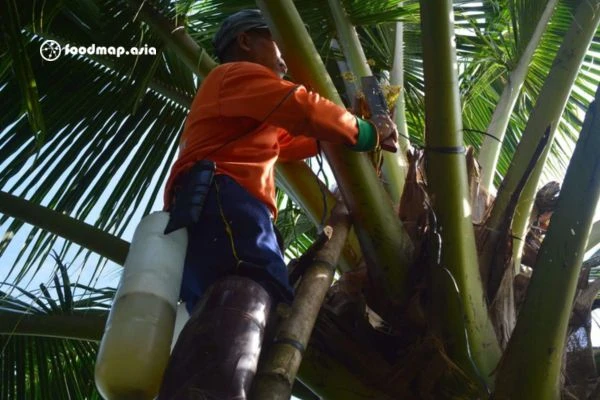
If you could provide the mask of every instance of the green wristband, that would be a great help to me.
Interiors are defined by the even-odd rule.
[[[377,133],[375,129],[372,124],[358,117],[356,117],[358,128],[358,134],[357,143],[350,148],[354,151],[360,152],[369,151],[373,150],[377,144]]]

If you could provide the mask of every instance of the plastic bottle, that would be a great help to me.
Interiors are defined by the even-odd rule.
[[[167,235],[162,234],[170,216],[165,212],[156,212],[143,218],[135,232],[125,264],[123,274],[107,322],[99,350],[95,370],[95,381],[100,394],[107,400],[138,400],[152,399],[157,395],[168,360],[173,333],[178,299],[187,244],[187,229],[180,229]]]

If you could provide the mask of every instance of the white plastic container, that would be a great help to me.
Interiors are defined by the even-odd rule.
[[[170,348],[172,353],[174,347],[181,332],[190,318],[190,314],[188,312],[186,306],[186,302],[177,305],[176,317],[173,334],[171,346]]]
[[[124,267],[124,271],[107,322],[99,350],[95,370],[95,381],[101,395],[108,400],[133,400],[152,399],[157,395],[168,360],[175,323],[175,319],[187,244],[187,230],[183,229],[163,235],[169,216],[167,212],[156,212],[143,218],[135,232]]]

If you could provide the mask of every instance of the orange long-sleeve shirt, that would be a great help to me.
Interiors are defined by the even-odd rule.
[[[218,66],[206,77],[192,104],[180,142],[179,156],[172,168],[165,192],[165,207],[169,204],[173,184],[176,178],[202,159],[208,159],[216,162],[216,173],[228,175],[267,206],[276,218],[274,168],[276,161],[296,160],[311,157],[317,153],[316,139],[343,144],[356,145],[358,132],[357,123],[354,115],[314,92],[307,91],[305,87],[281,79],[271,70],[261,65],[247,62],[234,62]]]

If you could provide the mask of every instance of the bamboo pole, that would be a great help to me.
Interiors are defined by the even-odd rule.
[[[407,268],[411,262],[413,247],[397,216],[393,211],[390,200],[378,179],[366,155],[350,151],[341,146],[323,143],[323,147],[346,203],[352,215],[358,238],[365,258],[370,267],[369,272],[374,283],[388,299],[401,303],[407,301]],[[257,0],[269,24],[271,32],[278,43],[291,72],[295,79],[340,105],[343,104],[301,19],[292,0],[272,1]]]
[[[0,212],[50,232],[82,246],[120,265],[124,264],[129,247],[129,243],[84,222],[75,219],[57,211],[39,205],[5,192],[0,191]]]
[[[342,248],[346,240],[350,225],[349,217],[346,211],[342,206],[338,205],[332,213],[329,223],[333,233],[330,239],[315,255],[313,263],[309,266],[303,276],[290,311],[290,315],[281,323],[275,340],[267,349],[267,353],[264,362],[260,365],[252,387],[250,398],[258,400],[286,400],[290,398],[292,387],[302,360],[303,353],[306,348],[320,309],[326,294],[332,283],[336,265]]]
[[[567,330],[580,270],[597,203],[600,197],[600,105],[600,86],[595,99],[589,108],[582,131],[567,171],[558,202],[548,231],[540,249],[525,301],[521,309],[516,327],[510,340],[498,373],[494,400],[525,398],[529,400],[560,399],[561,365],[565,348]]]
[[[484,381],[486,386],[492,386],[491,375],[500,357],[500,350],[495,333],[489,318],[478,267],[474,235],[471,218],[468,183],[462,135],[462,120],[458,86],[452,0],[420,0],[425,80],[426,132],[426,153],[428,188],[438,222],[438,228],[441,235],[441,265],[433,267],[434,300],[435,308],[442,321],[442,326],[438,327],[445,338],[451,358],[475,381]]]
[[[492,136],[485,136],[479,152],[478,161],[481,167],[481,185],[489,191],[493,189],[493,180],[496,170],[497,164],[508,124],[515,105],[526,77],[531,61],[544,33],[556,6],[559,0],[548,0],[544,10],[528,43],[514,68],[510,73],[507,81],[487,129],[487,134]]]
[[[336,28],[339,43],[346,59],[351,72],[354,76],[356,85],[360,87],[360,78],[373,75],[368,63],[364,52],[355,28],[351,23],[342,5],[340,0],[328,0]],[[391,199],[395,210],[399,207],[401,196],[406,178],[406,174],[408,170],[408,166],[405,156],[404,150],[401,146],[401,150],[395,153],[383,152],[383,161],[382,172],[384,180],[384,186]],[[404,164],[405,169],[401,169]]]
[[[538,144],[544,135],[548,126],[551,126],[549,141],[551,143],[580,67],[600,21],[600,0],[581,1],[576,10],[573,21],[560,47],[551,70],[545,81],[510,166],[498,192],[487,226],[492,232],[499,227],[506,213],[514,213],[509,208],[511,196],[521,179],[527,172],[529,162],[532,158]],[[551,145],[547,145],[525,186],[514,214],[512,229],[513,235],[518,238],[513,241],[513,250],[514,268],[518,273],[524,240],[520,239],[525,237],[539,179]]]

